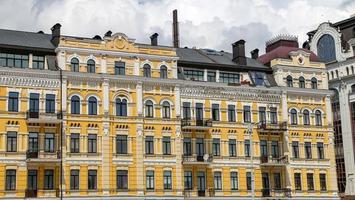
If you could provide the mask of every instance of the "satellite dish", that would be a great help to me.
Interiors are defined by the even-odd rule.
[[[208,161],[209,157],[209,154],[204,154],[203,158],[205,162]]]

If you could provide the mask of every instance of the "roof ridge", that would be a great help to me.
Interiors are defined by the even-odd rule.
[[[15,32],[24,33],[28,33],[42,35],[50,35],[52,34],[46,33],[42,33],[27,31],[18,30],[8,29],[4,29],[0,28],[0,31],[4,31]]]

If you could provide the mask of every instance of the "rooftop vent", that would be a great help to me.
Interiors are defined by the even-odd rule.
[[[105,37],[111,37],[112,35],[112,30],[111,32],[110,30],[106,32],[104,36]]]
[[[102,40],[101,36],[97,35],[96,34],[93,38],[93,39],[98,40]]]
[[[43,34],[45,33],[41,30],[36,33]]]
[[[155,33],[150,36],[151,41],[151,45],[153,46],[157,46],[158,44],[158,38],[159,34],[157,33]]]

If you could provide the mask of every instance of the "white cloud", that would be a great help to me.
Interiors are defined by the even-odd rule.
[[[265,41],[274,35],[281,33],[286,33],[298,35],[301,44],[306,38],[306,33],[316,28],[321,22],[328,21],[335,22],[349,17],[355,10],[355,1],[347,0],[282,0],[200,0],[80,0],[0,0],[0,28],[34,31],[42,30],[49,33],[51,26],[58,22],[62,24],[62,34],[92,37],[96,35],[102,35],[108,30],[115,32],[123,32],[140,42],[149,43],[149,36],[155,32],[159,33],[159,43],[166,45],[171,45],[172,15],[172,10],[176,8],[179,13],[181,46],[222,49],[226,51],[230,51],[232,43],[240,39],[246,39],[247,51],[258,48],[263,52]]]

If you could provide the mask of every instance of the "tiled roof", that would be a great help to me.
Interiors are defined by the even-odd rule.
[[[34,48],[40,49],[43,50],[54,51],[55,48],[51,42],[52,35],[48,34],[21,31],[9,30],[0,29],[0,45],[12,47]]]
[[[260,56],[257,60],[264,64],[266,64],[270,62],[272,60],[278,58],[290,59],[289,53],[292,51],[302,50],[306,52],[310,53],[310,60],[315,62],[319,61],[318,57],[312,52],[310,50],[301,48],[294,47],[280,46],[267,53]]]

